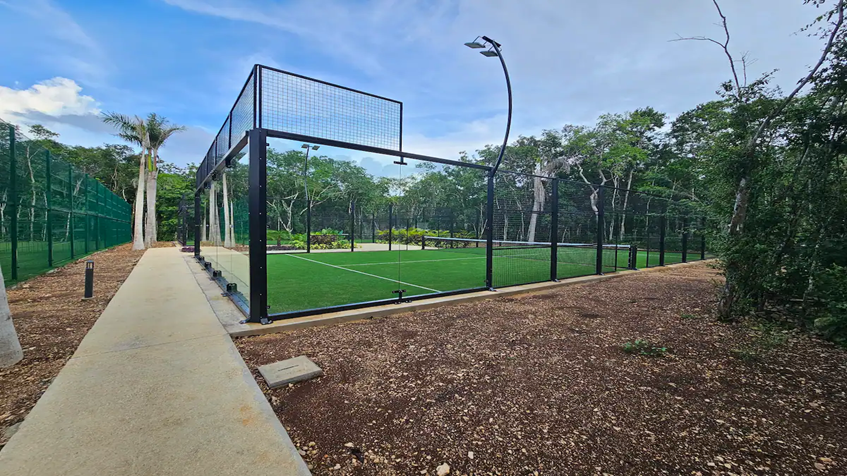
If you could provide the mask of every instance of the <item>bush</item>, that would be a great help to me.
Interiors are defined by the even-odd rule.
[[[842,345],[847,345],[847,267],[834,265],[819,275],[816,287],[817,291],[816,296],[821,306],[813,322],[814,328],[828,339],[832,340]]]

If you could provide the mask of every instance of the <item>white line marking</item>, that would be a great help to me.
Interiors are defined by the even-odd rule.
[[[299,259],[335,268],[360,274],[401,284],[427,290],[438,293],[443,292],[438,290],[410,283],[400,281],[355,270],[322,262],[309,259],[294,255],[295,254],[287,254],[282,256],[288,256]]]

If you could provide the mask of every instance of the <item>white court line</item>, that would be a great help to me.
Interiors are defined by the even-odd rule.
[[[322,262],[309,259],[294,255],[295,254],[287,254],[282,256],[288,256],[299,259],[335,268],[360,274],[401,284],[427,290],[438,293],[443,292],[438,290],[410,283],[400,281],[355,270]]]
[[[415,263],[437,262],[459,260],[471,260],[486,259],[484,255],[479,257],[461,258],[438,259],[430,260],[404,260],[388,262],[366,263],[361,263],[346,265],[349,266],[358,266],[381,265]]]

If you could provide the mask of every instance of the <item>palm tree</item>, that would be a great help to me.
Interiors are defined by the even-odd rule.
[[[4,285],[0,284],[0,368],[8,367],[22,360],[23,354],[21,346],[17,335],[13,323]],[[3,278],[2,269],[0,269],[0,283],[3,283]]]
[[[147,216],[145,242],[148,246],[153,246],[157,241],[156,201],[157,197],[157,188],[158,168],[159,158],[158,151],[173,134],[185,130],[185,126],[171,125],[167,118],[160,116],[155,113],[149,114],[146,122],[146,126],[149,132],[151,155],[147,165],[148,169],[147,184]]]
[[[126,141],[140,146],[141,150],[139,162],[139,174],[134,209],[134,225],[133,250],[145,250],[145,241],[143,232],[144,192],[146,183],[145,176],[147,158],[150,153],[151,147],[149,130],[144,120],[136,116],[131,117],[113,112],[103,113],[103,122],[115,126],[118,130],[117,135]]]

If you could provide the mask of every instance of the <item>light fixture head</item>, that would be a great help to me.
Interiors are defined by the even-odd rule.
[[[485,45],[477,42],[475,41],[471,42],[469,42],[465,43],[466,46],[473,49],[480,49],[485,47]]]
[[[310,148],[309,147],[309,145],[304,143],[304,144],[301,145],[301,148],[306,149]]]
[[[318,145],[313,145],[312,148],[312,150],[317,150],[321,147]]]
[[[490,49],[489,49],[485,51],[482,51],[479,53],[487,57],[496,57],[499,55],[494,50]]]

